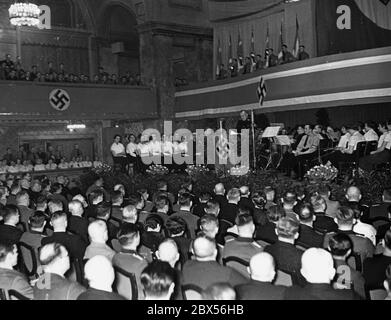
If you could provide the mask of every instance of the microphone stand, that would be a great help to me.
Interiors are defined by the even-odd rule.
[[[255,123],[254,110],[251,110],[251,123],[252,133],[253,151],[253,169],[256,170],[256,155],[255,138]]]

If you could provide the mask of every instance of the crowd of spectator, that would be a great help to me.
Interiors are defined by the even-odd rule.
[[[82,83],[116,85],[122,85],[141,86],[142,84],[140,74],[132,75],[130,71],[126,72],[124,75],[110,74],[105,71],[103,67],[99,67],[98,72],[92,79],[86,74],[77,74],[68,72],[64,63],[60,63],[57,70],[52,62],[48,62],[46,69],[41,69],[36,65],[31,66],[31,70],[26,70],[23,68],[21,58],[17,56],[16,61],[11,60],[11,54],[6,54],[4,60],[0,61],[0,80],[22,81],[45,82],[70,83]]]
[[[61,145],[57,145],[56,149],[52,146],[48,146],[46,153],[42,147],[37,148],[33,147],[29,150],[25,150],[24,145],[20,146],[17,152],[14,152],[11,148],[7,148],[6,153],[0,161],[0,174],[11,173],[34,172],[54,170],[60,170],[80,168],[95,168],[101,165],[103,163],[97,159],[93,161],[79,149],[79,145],[75,144],[73,149],[69,157],[65,156]]]
[[[20,176],[0,175],[0,290],[5,298],[12,297],[13,290],[28,299],[43,300],[157,300],[183,300],[340,300],[373,299],[376,291],[377,298],[390,300],[391,268],[391,190],[384,190],[383,203],[371,207],[362,200],[361,191],[355,186],[348,187],[344,198],[336,199],[327,185],[320,184],[317,189],[308,194],[301,189],[289,189],[278,195],[271,186],[260,190],[252,190],[246,185],[226,190],[223,183],[216,184],[213,190],[205,190],[198,194],[193,194],[193,182],[188,179],[176,195],[171,193],[165,180],[158,180],[154,194],[144,189],[128,195],[123,184],[111,188],[105,186],[102,178],[97,176],[93,184],[84,192],[76,184],[70,185],[65,176],[58,176],[54,182],[47,179],[31,180],[31,174]],[[40,267],[32,270],[26,266],[31,256],[36,256]],[[380,216],[384,223],[374,225]]]
[[[289,50],[285,43],[282,47],[282,51],[277,55],[275,54],[273,49],[271,48],[266,49],[264,57],[260,54],[251,53],[250,56],[244,57],[246,58],[240,57],[234,58],[229,61],[227,66],[220,64],[217,75],[216,74],[218,80],[235,77],[242,75],[251,73],[257,70],[265,69],[279,65],[290,63],[296,61],[300,61],[305,60],[310,58],[309,54],[305,50],[305,46],[303,45],[300,46],[299,51],[296,58]]]

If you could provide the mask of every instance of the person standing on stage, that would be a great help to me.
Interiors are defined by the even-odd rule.
[[[121,142],[121,136],[119,135],[115,135],[114,137],[114,141],[110,148],[113,158],[114,166],[119,166],[121,171],[124,172],[126,163],[126,153],[124,145]]]
[[[242,111],[240,114],[241,119],[238,121],[237,126],[236,128],[238,133],[241,133],[241,130],[246,129],[251,129],[251,121],[247,112],[246,111]]]

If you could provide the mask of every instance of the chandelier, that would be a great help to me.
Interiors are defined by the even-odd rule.
[[[16,2],[9,7],[9,13],[10,23],[15,26],[38,26],[39,22],[40,11],[39,7],[35,4],[26,2]]]

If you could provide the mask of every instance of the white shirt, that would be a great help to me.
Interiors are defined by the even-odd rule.
[[[134,157],[138,156],[136,155],[137,145],[134,143],[130,142],[127,146],[126,149],[126,153],[133,157]]]
[[[139,151],[140,149],[141,156],[149,156],[150,150],[149,143],[139,143],[138,146]]]
[[[18,168],[15,166],[9,166],[8,168],[8,172],[11,173],[17,173],[18,172]]]
[[[378,141],[379,139],[378,134],[372,129],[369,130],[369,131],[364,134],[364,137],[366,141]]]
[[[150,152],[154,155],[160,155],[161,153],[161,142],[157,141],[151,141],[150,144]]]
[[[357,131],[350,137],[349,141],[348,146],[349,147],[353,146],[353,150],[356,151],[358,142],[362,142],[365,141],[364,136],[360,133]]]
[[[388,132],[387,136],[385,137],[384,141],[387,142],[386,149],[391,150],[391,132]]]
[[[380,137],[378,141],[378,147],[376,148],[380,149],[382,146],[384,142],[386,137],[388,134],[388,132],[384,132],[386,133],[383,133]]]
[[[93,164],[94,168],[95,168],[102,165],[102,162],[98,161],[94,161]]]
[[[67,163],[60,163],[58,166],[59,169],[68,169],[69,168],[69,164]]]
[[[361,234],[373,242],[374,246],[376,246],[376,236],[377,232],[375,228],[371,225],[364,223],[358,220],[353,229],[353,231],[359,234]]]
[[[47,164],[46,167],[47,170],[53,170],[57,169],[57,165],[53,163],[51,164]]]
[[[338,148],[347,148],[348,143],[351,135],[349,134],[351,133],[346,133],[345,135],[341,136],[338,146]]]
[[[86,167],[84,168],[88,167],[92,167],[92,162],[90,161],[84,161],[82,162],[81,163],[81,167]]]
[[[172,155],[173,153],[173,143],[170,141],[165,141],[162,145],[162,152],[167,155]]]
[[[118,144],[114,142],[111,146],[110,150],[113,152],[115,157],[119,156],[118,155],[118,154],[123,153],[125,152],[125,148],[123,144],[122,143],[118,143]]]
[[[178,147],[181,153],[187,154],[188,150],[188,146],[187,142],[181,142]]]
[[[0,174],[2,174],[7,173],[8,167],[9,166],[0,166]]]
[[[69,164],[69,168],[79,168],[80,166],[79,162],[75,162],[71,161]]]
[[[34,166],[34,171],[45,171],[46,169],[44,164],[38,164]]]

